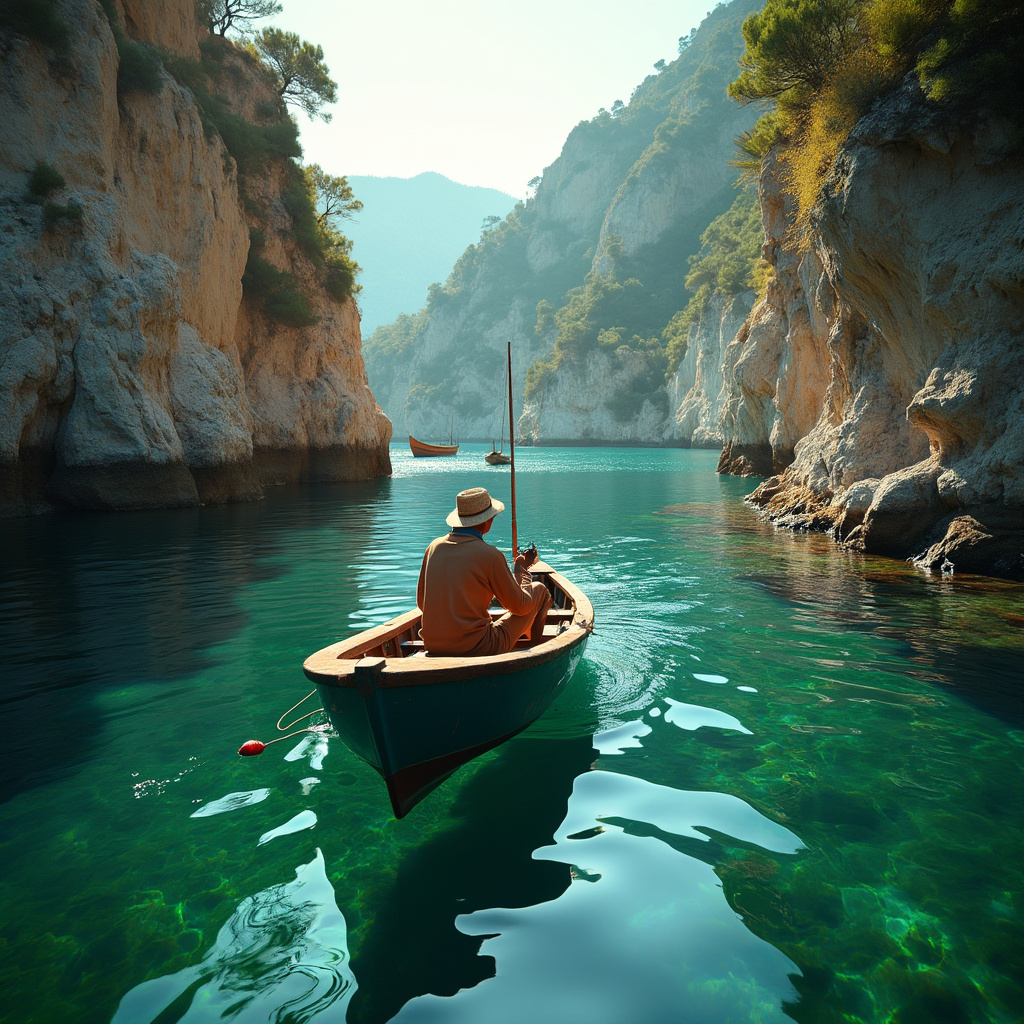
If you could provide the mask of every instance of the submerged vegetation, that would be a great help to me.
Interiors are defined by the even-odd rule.
[[[739,102],[770,101],[773,107],[740,142],[749,167],[778,143],[788,186],[797,203],[797,229],[804,229],[836,157],[857,122],[879,98],[906,82],[915,82],[925,101],[934,105],[984,107],[1021,122],[1024,93],[1019,72],[1019,54],[1024,43],[1024,5],[1014,0],[768,0],[763,10],[750,16],[742,25],[746,49],[740,63],[742,70],[728,91]]]

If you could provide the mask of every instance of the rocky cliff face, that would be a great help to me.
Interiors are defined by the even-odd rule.
[[[668,439],[684,447],[705,448],[723,448],[726,436],[724,423],[728,394],[724,372],[725,350],[741,329],[752,307],[754,294],[748,291],[735,296],[714,296],[702,316],[690,329],[686,354],[669,383],[668,390],[669,408],[673,411],[670,419]]]
[[[736,134],[753,123],[756,114],[729,101],[724,92],[743,46],[738,26],[757,3],[738,0],[713,11],[680,59],[639,86],[626,110],[615,117],[606,112],[572,130],[557,160],[545,170],[535,195],[461,258],[444,289],[435,294],[411,336],[399,344],[379,330],[367,346],[367,365],[372,387],[400,433],[446,438],[450,420],[462,438],[491,439],[499,428],[506,345],[511,340],[519,434],[540,443],[672,443],[677,430],[664,379],[665,363],[647,359],[635,348],[626,354],[613,347],[561,365],[548,387],[536,389],[521,407],[529,367],[551,355],[557,332],[551,325],[537,333],[539,301],[560,310],[590,274],[644,278],[645,287],[666,307],[656,332],[686,303],[687,256],[700,249],[700,232],[732,202],[735,171],[727,162]]]
[[[54,504],[100,508],[153,507],[256,498],[267,483],[307,478],[358,479],[389,471],[387,448],[391,428],[365,385],[355,303],[337,303],[322,292],[289,237],[280,200],[265,203],[275,230],[267,258],[306,281],[320,323],[300,330],[273,324],[241,290],[254,217],[243,208],[236,167],[217,135],[207,131],[191,93],[163,71],[158,93],[118,90],[118,48],[101,8],[88,0],[64,0],[59,13],[72,28],[70,51],[59,59],[39,43],[12,36],[0,66],[0,239],[0,508],[7,513],[36,511]],[[126,34],[183,56],[199,54],[192,0],[128,1],[117,9]],[[238,80],[238,111],[274,96],[266,83],[243,71]],[[30,195],[30,173],[41,163],[55,169],[66,182],[44,197]],[[269,164],[264,175],[250,176],[249,187],[271,194],[278,169]]]
[[[726,355],[728,437],[720,470],[770,476],[751,497],[781,524],[801,528],[830,529],[843,544],[869,552],[912,558],[931,568],[1024,577],[1024,265],[1021,260],[1024,220],[1020,191],[1024,163],[1011,150],[1010,128],[988,118],[969,129],[928,112],[909,86],[875,109],[851,137],[814,215],[811,251],[799,254],[786,239],[787,214],[772,164],[761,177],[768,254],[777,272],[766,298],[754,308]]]

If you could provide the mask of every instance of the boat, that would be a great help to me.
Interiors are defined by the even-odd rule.
[[[427,654],[419,634],[421,611],[417,609],[314,653],[303,664],[304,673],[314,684],[331,724],[348,747],[380,774],[385,781],[395,817],[401,818],[463,765],[521,732],[542,715],[568,683],[582,658],[595,618],[591,602],[579,588],[542,561],[530,568],[534,579],[544,582],[553,598],[540,642],[531,647],[525,638],[508,654],[486,657],[444,657]],[[502,609],[492,609],[492,617],[501,616]]]
[[[459,444],[438,445],[422,442],[409,435],[409,443],[413,455],[417,457],[427,457],[450,456],[456,455],[459,449]]]
[[[505,407],[503,401],[502,406],[501,426],[499,433],[499,442],[496,448],[492,439],[492,450],[484,456],[485,462],[490,465],[512,465],[512,455],[503,454],[504,432],[504,411]],[[506,381],[510,417],[512,410],[512,393],[510,383]],[[510,437],[510,450],[514,450],[514,446]]]

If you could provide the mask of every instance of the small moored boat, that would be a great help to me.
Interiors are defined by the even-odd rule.
[[[510,456],[505,454],[499,449],[495,449],[492,441],[492,451],[488,453],[484,456],[486,462],[490,465],[506,465],[510,464],[512,460]]]
[[[440,657],[427,654],[419,637],[420,612],[417,608],[395,619],[326,648],[307,658],[302,669],[313,682],[333,726],[350,749],[379,772],[386,784],[396,818],[401,818],[459,767],[522,731],[545,711],[571,678],[583,655],[593,624],[593,607],[583,592],[545,563],[539,561],[530,569],[534,579],[543,581],[553,596],[541,643],[531,647],[524,639],[508,654],[486,657]]]
[[[459,449],[459,444],[438,445],[422,442],[409,435],[409,444],[413,455],[417,457],[426,457],[449,456],[455,455]]]

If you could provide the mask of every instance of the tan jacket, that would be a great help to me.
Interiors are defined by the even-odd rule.
[[[423,613],[420,634],[428,651],[439,654],[465,654],[479,647],[492,628],[488,609],[494,597],[508,611],[516,615],[527,614],[537,603],[529,587],[532,579],[528,571],[523,571],[520,578],[513,576],[502,553],[481,538],[465,534],[450,534],[434,540],[426,550],[421,567],[417,589],[417,604]]]

